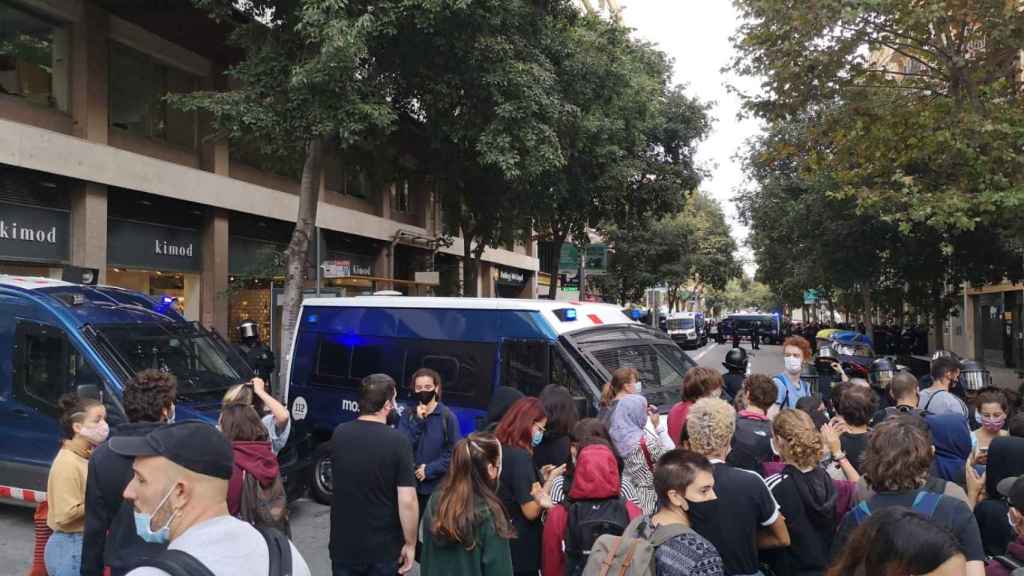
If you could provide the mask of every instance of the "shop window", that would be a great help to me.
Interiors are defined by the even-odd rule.
[[[405,214],[411,213],[411,205],[409,181],[403,180],[395,185],[392,189],[392,210],[398,213]]]
[[[65,393],[74,390],[77,386],[88,385],[101,386],[102,382],[94,370],[71,343],[63,331],[55,327],[28,321],[19,321],[17,328],[17,354],[15,360],[15,370],[17,384],[16,393],[20,400],[39,409],[45,413],[56,414],[58,399]]]
[[[52,108],[65,112],[69,111],[69,34],[67,28],[12,6],[5,1],[0,0],[0,93],[17,97],[29,103]]]
[[[196,147],[196,113],[181,111],[169,105],[164,99],[167,94],[191,93],[198,85],[196,77],[183,71],[167,66],[142,53],[111,41],[109,64],[109,116],[111,125],[133,134],[165,141],[178,147],[191,150]]]

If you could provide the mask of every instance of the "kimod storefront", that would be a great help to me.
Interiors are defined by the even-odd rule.
[[[71,223],[69,193],[69,181],[59,177],[32,171],[0,166],[0,274],[61,278],[63,266],[71,260]]]

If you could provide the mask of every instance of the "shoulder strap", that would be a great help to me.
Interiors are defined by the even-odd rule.
[[[789,391],[788,383],[783,374],[779,374],[772,378],[778,383],[778,384],[782,386],[785,391],[785,395],[782,404],[780,404],[780,408],[784,408],[788,407]]]
[[[444,446],[448,445],[449,441],[449,420],[450,412],[446,406],[442,406],[443,430],[443,444]]]
[[[157,568],[173,576],[216,576],[208,568],[192,555],[180,550],[168,549],[162,552],[157,558],[147,560],[143,565],[149,567]]]
[[[851,511],[856,527],[861,524],[871,515],[871,511],[865,499],[860,502]]]
[[[657,527],[654,531],[649,540],[654,547],[660,546],[675,537],[685,534],[694,532],[691,528],[680,524],[671,524]]]
[[[913,510],[924,515],[929,518],[933,516],[943,495],[927,491],[921,490],[916,496],[912,506]]]
[[[647,445],[646,440],[646,433],[643,435],[640,442],[640,447],[649,470],[653,473],[655,469],[655,464],[651,453]]]
[[[268,547],[269,557],[269,563],[268,576],[292,576],[292,562],[291,547],[289,539],[278,530],[270,528],[259,529]]]
[[[996,561],[1008,570],[1012,571],[1017,569],[1024,568],[1024,564],[1017,560],[1011,556],[1007,555],[1001,555],[994,557],[995,562]]]

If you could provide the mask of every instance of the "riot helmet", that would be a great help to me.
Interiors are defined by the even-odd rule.
[[[748,357],[744,348],[733,348],[727,352],[723,365],[727,370],[737,372],[745,372],[748,364]]]
[[[256,323],[252,321],[243,321],[237,328],[239,337],[243,340],[258,339],[259,337],[258,327]]]
[[[968,359],[961,362],[961,369],[960,382],[964,389],[971,392],[975,392],[992,385],[992,377],[990,372],[980,363],[974,360]]]
[[[890,359],[882,357],[874,360],[871,365],[869,375],[869,381],[872,387],[883,389],[887,388],[891,382],[895,374],[896,368]]]

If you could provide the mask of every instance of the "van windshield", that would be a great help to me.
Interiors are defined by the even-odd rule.
[[[697,364],[673,343],[645,339],[631,342],[622,341],[614,344],[593,342],[593,344],[584,343],[581,347],[595,359],[610,373],[619,368],[628,367],[637,369],[642,383],[642,393],[651,405],[669,407],[679,400],[679,396],[685,372]]]
[[[669,319],[667,325],[669,330],[692,330],[695,326],[695,320],[692,318],[678,318],[674,319]]]
[[[156,369],[169,372],[177,376],[179,397],[188,399],[189,395],[204,395],[222,392],[231,386],[244,380],[244,367],[232,362],[227,351],[205,331],[193,324],[177,324],[170,326],[154,324],[134,324],[130,325],[96,325],[95,329],[111,347],[114,354],[127,370],[132,373],[148,369]]]

